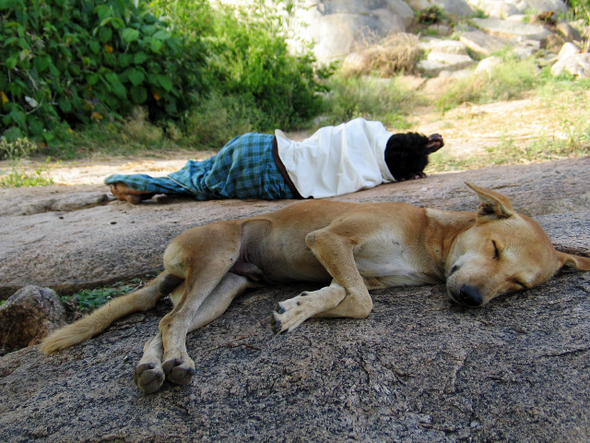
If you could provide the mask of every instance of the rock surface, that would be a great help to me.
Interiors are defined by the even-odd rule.
[[[162,198],[136,206],[117,201],[67,212],[61,211],[40,212],[28,215],[16,215],[10,202],[20,202],[34,206],[37,200],[43,201],[49,195],[54,199],[66,199],[71,192],[78,194],[83,190],[93,195],[108,192],[107,186],[67,187],[54,186],[45,188],[21,188],[0,190],[0,199],[7,204],[0,207],[0,298],[5,299],[23,286],[31,284],[51,287],[66,294],[73,290],[155,272],[161,268],[161,257],[168,242],[179,233],[191,227],[222,219],[246,217],[278,209],[295,201],[241,201],[235,200],[200,202],[182,199]],[[477,205],[474,195],[463,183],[466,179],[482,186],[501,190],[514,199],[515,206],[528,215],[535,216],[572,211],[590,207],[590,158],[516,166],[509,166],[454,173],[434,175],[425,180],[411,181],[386,185],[338,198],[349,201],[402,201],[418,205],[453,210],[474,210]]]
[[[22,348],[39,343],[41,339],[54,330],[66,325],[66,310],[55,292],[50,289],[29,285],[16,292],[0,308],[0,347],[9,351]]]
[[[363,0],[306,0],[296,10],[296,19],[292,22],[293,44],[295,49],[301,49],[301,42],[311,43],[316,57],[321,64],[344,59],[349,55],[390,35],[398,33],[412,32],[424,35],[435,34],[448,38],[454,31],[469,48],[482,55],[489,55],[507,46],[514,47],[517,52],[523,52],[522,46],[528,47],[527,55],[532,55],[531,45],[537,49],[544,45],[557,50],[565,41],[582,40],[577,30],[561,19],[551,18],[550,14],[565,14],[568,10],[566,3],[561,0],[387,0],[370,1]],[[422,71],[428,75],[437,75],[441,70],[422,67]],[[537,20],[537,14],[550,17],[549,21]],[[441,14],[432,16],[434,9],[440,10],[445,18],[441,18]],[[486,18],[474,18],[479,13],[485,14]],[[428,66],[433,62],[425,60],[424,64]],[[450,59],[443,63],[454,64]],[[424,12],[428,18],[424,21]]]
[[[376,441],[448,442],[465,441],[585,441],[590,432],[590,359],[590,273],[565,274],[536,289],[497,299],[485,308],[469,310],[448,303],[441,286],[373,291],[375,310],[366,320],[310,320],[291,333],[274,337],[267,319],[275,302],[295,296],[310,285],[284,286],[254,290],[238,299],[218,321],[188,336],[188,349],[198,369],[189,387],[166,385],[160,393],[146,397],[133,385],[132,372],[146,340],[155,333],[159,319],[172,308],[166,300],[151,311],[126,317],[93,339],[46,359],[36,345],[4,356],[0,362],[0,441],[101,442],[283,441],[287,442]],[[221,219],[242,217],[276,209],[292,202],[229,201],[200,203],[188,200],[164,199],[137,206],[115,202],[66,212],[0,216],[2,289],[33,283],[57,287],[67,282],[71,287],[159,269],[163,247],[175,234],[191,226]],[[426,179],[382,186],[340,198],[349,201],[401,201],[443,209],[472,210],[477,204],[474,194],[463,185],[465,179],[510,195],[515,208],[538,219],[559,249],[590,255],[590,158],[580,159],[434,175]],[[67,190],[57,187],[50,189],[0,191],[0,198],[25,196],[31,201],[53,191],[66,196]],[[104,187],[75,188],[73,192],[107,192]]]

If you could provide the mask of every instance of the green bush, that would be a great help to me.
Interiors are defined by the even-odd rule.
[[[128,114],[135,105],[147,107],[151,117],[173,116],[188,106],[187,99],[191,96],[182,88],[199,86],[198,70],[190,72],[181,64],[185,41],[172,33],[169,25],[147,10],[135,7],[132,0],[0,0],[0,38],[3,42],[0,52],[0,96],[3,133],[8,140],[14,140],[27,135],[50,143],[56,139],[67,137],[69,126],[115,118]],[[203,56],[192,54],[192,64],[203,64]]]
[[[274,11],[265,5],[264,1],[260,0],[248,11],[240,8],[220,7],[214,23],[214,34],[211,38],[211,56],[208,62],[208,68],[211,75],[212,87],[224,95],[234,96],[242,103],[252,103],[259,111],[259,120],[252,122],[256,130],[289,129],[299,126],[318,114],[322,109],[323,99],[318,93],[325,90],[320,81],[331,74],[331,69],[315,69],[311,50],[296,56],[289,54],[283,30],[285,23],[284,15],[288,15],[288,9]]]
[[[387,79],[372,77],[347,77],[340,75],[335,75],[328,83],[330,91],[326,98],[326,106],[329,117],[328,124],[339,124],[358,117],[381,121],[388,127],[403,130],[408,129],[410,125],[405,121],[405,117],[423,100],[416,93],[409,90],[400,82],[398,77]]]

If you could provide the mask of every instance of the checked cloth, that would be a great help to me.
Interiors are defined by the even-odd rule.
[[[189,160],[182,169],[165,177],[153,177],[142,174],[125,175],[119,174],[112,175],[105,179],[106,185],[122,181],[132,189],[162,194],[188,194],[199,200],[225,199],[230,198],[244,199],[249,198],[271,200],[294,198],[276,165],[272,153],[273,135],[254,133],[249,133],[234,138],[225,145],[217,155],[203,161]]]

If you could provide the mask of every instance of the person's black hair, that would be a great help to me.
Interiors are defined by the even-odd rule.
[[[423,135],[416,133],[408,133],[404,134],[395,134],[390,137],[387,143],[385,151],[385,161],[389,170],[397,181],[410,178],[416,175],[421,176],[428,163],[428,155],[432,152],[429,147],[430,139]]]

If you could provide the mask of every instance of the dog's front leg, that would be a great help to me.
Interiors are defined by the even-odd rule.
[[[335,308],[346,296],[346,290],[334,280],[333,280],[330,286],[311,292],[304,292],[298,296],[282,302],[278,302],[278,307],[271,320],[274,332],[278,333],[286,331],[291,331],[307,319],[327,310]]]
[[[309,234],[306,238],[306,244],[333,278],[330,286],[312,292],[308,292],[279,304],[279,308],[273,315],[273,320],[275,332],[283,332],[287,330],[292,330],[307,319],[314,316],[363,318],[369,315],[373,306],[371,298],[355,263],[353,250],[359,239],[352,241],[349,234],[350,230],[343,224],[336,224]]]

